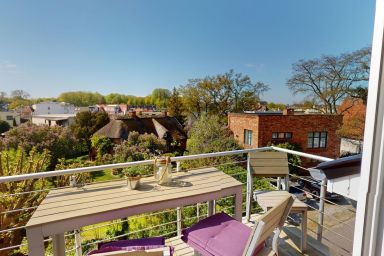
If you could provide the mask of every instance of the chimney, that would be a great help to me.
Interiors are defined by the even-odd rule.
[[[133,118],[136,117],[136,111],[129,111],[128,114],[128,116]]]
[[[292,108],[287,108],[283,110],[283,115],[294,115],[294,109]]]

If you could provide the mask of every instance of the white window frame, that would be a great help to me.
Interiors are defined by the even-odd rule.
[[[384,255],[384,133],[383,129],[384,125],[384,27],[384,0],[376,0],[376,8],[373,39],[372,46],[372,52],[367,106],[364,139],[362,164],[360,176],[360,187],[358,199],[353,247],[353,256],[378,255]]]
[[[244,129],[244,144],[247,145],[252,145],[252,143],[253,131],[248,129]],[[249,135],[250,133],[250,137]]]

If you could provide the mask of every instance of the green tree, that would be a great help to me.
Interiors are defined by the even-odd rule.
[[[191,155],[196,154],[208,153],[225,151],[236,150],[241,148],[233,137],[231,132],[225,124],[223,124],[218,116],[212,116],[202,115],[198,121],[196,121],[189,132],[189,139],[187,143],[186,153]],[[218,157],[210,159],[205,159],[190,161],[189,160],[185,167],[199,167],[207,165],[214,165],[225,162],[230,162],[235,158],[231,157],[223,157],[219,158]]]
[[[115,162],[121,162],[138,161],[143,160],[150,159],[163,154],[166,152],[166,143],[164,139],[160,139],[153,134],[140,134],[137,132],[129,132],[128,139],[119,145],[116,146],[114,150],[114,156]]]
[[[180,94],[176,88],[173,88],[172,93],[168,101],[167,106],[167,110],[169,114],[169,115],[173,116],[178,119],[181,124],[182,122],[182,118],[183,110],[182,99],[180,96]]]
[[[91,144],[90,140],[93,134],[104,126],[109,123],[110,120],[107,114],[103,112],[99,112],[93,113],[88,111],[84,112],[77,113],[73,124],[70,128],[74,136],[83,143],[84,143],[88,151],[90,148]]]
[[[2,214],[0,218],[0,226],[1,230],[25,226],[34,211],[30,210],[17,212],[11,212],[12,210],[16,210],[22,208],[28,208],[38,206],[46,194],[45,192],[35,193],[22,193],[22,192],[46,189],[46,184],[45,179],[32,179],[19,182],[10,182],[0,184],[0,211]],[[35,173],[46,170],[49,162],[50,157],[49,152],[45,150],[41,153],[37,153],[37,151],[33,149],[28,153],[21,149],[22,148],[5,150],[0,152],[0,176],[6,176],[19,175],[31,173]],[[0,240],[3,247],[20,244],[25,234],[23,229],[17,229],[11,232],[0,233]],[[1,251],[0,256],[12,255],[10,251]],[[11,194],[17,194],[13,196],[8,196]]]
[[[268,110],[279,111],[280,111],[286,108],[285,104],[271,102],[270,101],[267,105]]]
[[[260,95],[269,89],[269,86],[261,82],[252,83],[250,77],[239,73],[235,73],[231,70],[225,73],[214,76],[210,76],[200,79],[193,79],[189,80],[188,84],[179,88],[182,95],[185,109],[188,113],[197,113],[199,116],[203,113],[224,116],[229,112],[234,112],[250,110],[255,110],[258,102],[260,101]]]
[[[11,127],[8,122],[1,120],[0,121],[0,134],[8,131]]]
[[[113,148],[113,144],[111,140],[108,138],[104,136],[100,136],[96,134],[94,134],[91,138],[91,144],[92,148],[96,149],[97,153],[97,159],[100,160],[102,159],[103,155],[108,154],[109,154],[112,148]]]
[[[356,87],[366,84],[368,78],[371,49],[367,47],[351,53],[347,53],[336,56],[329,55],[318,58],[307,60],[300,60],[292,65],[293,73],[292,77],[286,83],[289,89],[295,94],[303,94],[315,100],[323,106],[320,110],[326,113],[337,114],[341,114],[338,109],[338,105],[341,101],[352,93]]]
[[[152,104],[156,105],[157,108],[162,108],[166,107],[168,99],[170,98],[171,92],[167,89],[159,88],[157,88],[153,90],[150,97],[151,103]]]
[[[40,126],[28,123],[25,123],[10,130],[2,140],[2,145],[3,149],[14,149],[21,148],[28,153],[34,148],[37,152],[41,153],[48,149],[52,156],[49,168],[54,169],[58,159],[61,158],[71,158],[77,156],[82,153],[81,149],[77,140],[68,128],[57,126]]]
[[[288,154],[288,162],[290,163],[289,167],[290,173],[292,173],[297,174],[302,172],[298,166],[301,166],[301,160],[300,156],[295,155],[291,154]],[[302,151],[301,147],[297,144],[286,142],[275,144],[269,141],[268,146],[276,146],[276,147],[288,149],[298,151]]]
[[[21,107],[29,106],[31,105],[31,101],[27,99],[16,98],[12,98],[10,101],[9,109],[15,109]]]
[[[96,92],[95,93],[91,92],[88,92],[78,91],[76,92],[65,92],[60,94],[58,98],[58,101],[70,103],[75,105],[76,106],[88,106],[92,105],[105,103],[105,101],[104,96]]]

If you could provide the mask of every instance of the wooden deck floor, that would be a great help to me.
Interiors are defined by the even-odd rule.
[[[308,243],[308,249],[306,253],[301,253],[299,249],[300,235],[300,231],[299,227],[292,226],[287,224],[284,229],[280,236],[279,247],[279,255],[288,256],[308,255],[313,256],[321,256],[330,255],[326,247],[320,243],[310,237],[309,236]],[[173,246],[175,248],[175,252],[174,256],[194,256],[193,250],[178,237],[173,237],[166,241],[167,245]],[[257,219],[257,215],[253,215],[250,223],[246,223],[246,225],[251,226],[253,225],[253,220]]]

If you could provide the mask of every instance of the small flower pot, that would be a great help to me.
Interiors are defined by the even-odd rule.
[[[136,176],[132,177],[131,176],[127,176],[126,178],[127,184],[127,189],[130,190],[134,190],[138,188],[140,184],[140,180],[141,178],[140,176]]]

